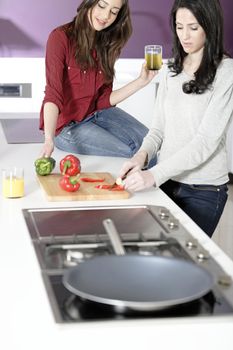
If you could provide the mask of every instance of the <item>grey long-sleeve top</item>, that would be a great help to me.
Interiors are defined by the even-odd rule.
[[[156,186],[159,186],[169,179],[188,184],[206,184],[219,185],[228,182],[228,173],[226,151],[226,133],[233,114],[233,59],[226,58],[221,63],[218,68],[212,87],[202,94],[185,94],[182,89],[183,83],[192,79],[184,71],[175,77],[170,71],[165,63],[160,73],[159,87],[155,105],[154,115],[151,128],[144,140],[140,149],[147,152],[149,161],[158,151],[158,164],[151,169],[155,179]]]

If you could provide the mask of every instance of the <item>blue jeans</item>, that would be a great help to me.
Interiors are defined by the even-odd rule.
[[[227,185],[225,184],[217,186],[209,185],[190,185],[177,182],[170,180],[159,187],[188,215],[189,215],[196,224],[201,227],[204,232],[210,237],[212,236],[221,216],[226,202],[228,197],[227,193],[228,189]]]
[[[56,147],[67,152],[90,155],[105,156],[120,157],[131,158],[137,151],[140,147],[144,138],[148,132],[148,128],[126,112],[116,107],[113,107],[98,111],[81,122],[71,122],[68,126],[64,127],[60,134],[54,138]],[[150,167],[156,164],[156,158],[150,162],[149,167]]]

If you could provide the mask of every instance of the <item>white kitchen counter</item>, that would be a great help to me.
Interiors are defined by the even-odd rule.
[[[0,192],[0,274],[1,278],[0,301],[0,350],[32,350],[53,349],[57,350],[72,349],[99,349],[103,350],[128,349],[173,349],[186,350],[207,349],[216,350],[221,348],[225,350],[232,349],[233,317],[222,317],[139,320],[133,321],[116,321],[98,322],[69,325],[59,325],[55,323],[41,276],[39,266],[21,210],[23,208],[74,206],[137,204],[163,205],[167,207],[180,221],[211,253],[227,272],[233,277],[233,263],[182,211],[160,190],[155,189],[135,194],[130,199],[113,201],[61,202],[48,202],[38,185],[34,171],[34,161],[39,155],[41,145],[35,144],[7,145],[0,124],[0,160],[1,168],[14,165],[23,166],[25,170],[25,196],[21,199],[5,199]],[[115,177],[122,163],[123,159],[80,156],[83,171],[110,171]],[[63,152],[56,150],[53,155],[57,162],[64,156]]]

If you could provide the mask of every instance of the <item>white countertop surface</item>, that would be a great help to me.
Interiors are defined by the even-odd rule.
[[[127,321],[116,321],[98,322],[67,325],[55,323],[41,276],[39,266],[22,213],[21,208],[34,208],[74,206],[146,204],[166,206],[217,260],[228,274],[233,277],[233,262],[160,190],[155,189],[135,194],[127,200],[108,201],[66,202],[48,202],[37,183],[34,170],[34,160],[38,158],[41,145],[37,144],[31,144],[7,145],[0,123],[0,160],[1,168],[14,165],[23,166],[25,170],[25,196],[20,199],[5,199],[2,195],[2,187],[0,194],[0,269],[1,277],[0,300],[0,349],[4,350],[79,349],[129,349],[173,349],[186,350],[207,349],[216,350],[221,348],[225,350],[232,349],[233,331],[233,317],[212,317],[168,319],[158,319]],[[122,163],[123,159],[80,156],[83,171],[107,171],[116,176]],[[66,153],[56,150],[53,155],[58,162]]]

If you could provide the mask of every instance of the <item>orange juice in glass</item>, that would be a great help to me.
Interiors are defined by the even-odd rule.
[[[3,169],[2,172],[2,192],[4,197],[9,198],[19,198],[24,196],[24,173],[23,168],[13,167],[15,168]]]
[[[159,70],[162,66],[162,46],[160,45],[146,45],[145,48],[145,58],[148,70]]]

